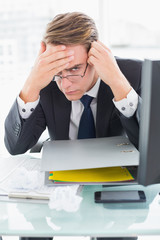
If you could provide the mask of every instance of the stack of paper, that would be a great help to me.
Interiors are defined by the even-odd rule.
[[[49,176],[49,180],[54,181],[54,183],[94,183],[98,183],[102,184],[105,183],[131,181],[135,180],[134,179],[132,175],[130,173],[127,168],[123,167],[107,167],[103,168],[85,169],[76,170],[56,171],[51,171]]]

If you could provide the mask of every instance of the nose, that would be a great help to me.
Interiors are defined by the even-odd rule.
[[[65,77],[64,76],[61,80],[61,85],[62,89],[66,89],[72,85],[72,82],[70,81]]]

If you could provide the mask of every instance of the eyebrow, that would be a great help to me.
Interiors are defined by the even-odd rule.
[[[73,66],[70,68],[64,70],[68,70],[67,71],[74,69],[73,68],[82,66],[84,64],[77,64]]]

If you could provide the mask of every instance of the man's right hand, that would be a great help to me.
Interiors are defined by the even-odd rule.
[[[52,80],[54,76],[68,67],[70,63],[74,58],[74,52],[72,51],[68,51],[66,50],[66,46],[62,45],[57,45],[49,44],[46,46],[44,42],[41,42],[41,47],[37,58],[30,74],[23,87],[21,92],[20,93],[20,97],[25,103],[28,102],[32,102],[37,100],[39,96],[41,90],[49,84]]]

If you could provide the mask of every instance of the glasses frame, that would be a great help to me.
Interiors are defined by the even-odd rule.
[[[66,78],[70,81],[72,82],[72,80],[68,79],[70,77],[79,77],[83,78],[85,76],[88,66],[88,62],[84,71],[83,75],[67,75],[63,77],[62,75],[55,75],[54,77],[54,81],[63,80],[61,79]],[[55,80],[55,76],[56,77],[60,78],[57,80]]]

